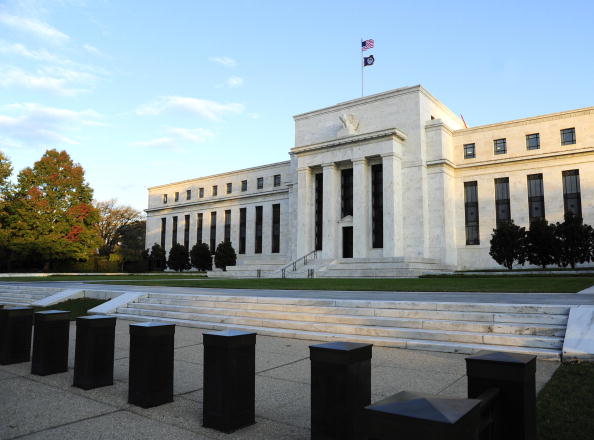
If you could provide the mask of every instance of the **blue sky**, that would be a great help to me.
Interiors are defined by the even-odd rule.
[[[366,94],[421,83],[455,112],[462,113],[471,126],[594,105],[594,5],[589,1],[408,2],[394,1],[318,1],[86,0],[0,0],[0,149],[10,157],[17,170],[32,164],[48,148],[66,149],[85,169],[98,201],[113,198],[142,210],[146,207],[147,187],[287,159],[294,137],[292,115],[360,97],[360,37],[375,39],[375,65],[366,69]]]

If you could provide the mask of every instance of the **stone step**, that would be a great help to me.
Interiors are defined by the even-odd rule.
[[[345,341],[369,343],[379,346],[399,348],[468,354],[474,354],[483,350],[502,351],[535,355],[542,359],[560,360],[560,350],[552,349],[503,345],[455,343],[421,340],[391,338],[375,336],[368,336],[348,335],[310,331],[286,330],[288,329],[240,325],[227,325],[210,322],[137,315],[133,314],[117,313],[117,318],[128,319],[136,321],[152,321],[167,322],[182,326],[201,328],[212,330],[235,329],[255,332],[261,335],[320,341]]]
[[[505,323],[495,324],[491,322],[453,321],[426,319],[390,318],[344,314],[320,314],[289,311],[273,311],[250,308],[220,308],[214,307],[218,303],[210,302],[211,306],[204,305],[200,307],[183,305],[171,305],[146,303],[142,302],[128,304],[128,308],[136,308],[148,310],[158,310],[210,315],[220,315],[287,320],[357,325],[428,329],[433,330],[454,330],[485,333],[534,335],[563,337],[565,332],[565,327],[561,325],[527,325],[514,323],[510,324]],[[358,309],[345,309],[358,311]],[[248,304],[253,307],[258,305]]]
[[[408,339],[430,340],[434,341],[505,345],[554,349],[561,349],[563,338],[548,336],[538,336],[511,334],[482,333],[448,330],[436,330],[373,326],[313,322],[307,321],[290,321],[264,318],[236,317],[225,315],[212,315],[192,313],[142,309],[138,308],[127,307],[118,309],[117,313],[128,314],[136,314],[144,316],[213,322],[237,325],[280,328],[296,330],[310,330],[328,333],[353,335],[374,336]]]

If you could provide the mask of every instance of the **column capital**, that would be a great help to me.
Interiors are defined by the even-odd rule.
[[[335,168],[336,166],[335,162],[328,162],[326,163],[322,163],[321,166],[323,168]]]
[[[355,158],[351,159],[351,163],[352,161],[353,165],[355,164],[363,164],[367,162],[367,158],[363,157],[364,158]]]
[[[301,167],[297,168],[297,172],[300,173],[307,173],[311,171],[310,167],[308,166],[304,166],[306,167]]]
[[[382,161],[385,159],[395,158],[397,159],[401,159],[401,155],[393,151],[384,153],[381,154],[382,160]]]

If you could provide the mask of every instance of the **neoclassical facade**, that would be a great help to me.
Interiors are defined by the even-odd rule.
[[[238,264],[228,275],[280,276],[284,267],[286,276],[306,276],[309,268],[317,276],[407,276],[460,269],[478,269],[498,267],[489,255],[489,238],[498,221],[512,220],[526,227],[532,218],[543,217],[550,221],[561,221],[565,212],[572,211],[582,215],[587,223],[594,224],[594,107],[476,127],[466,128],[464,121],[419,85],[372,95],[295,116],[295,146],[289,151],[289,161],[148,188],[147,247],[159,242],[168,250],[175,241],[190,247],[201,241],[212,246],[229,239],[238,254]]]

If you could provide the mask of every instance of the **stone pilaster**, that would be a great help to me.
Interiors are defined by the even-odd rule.
[[[370,186],[369,165],[365,158],[353,159],[353,256],[355,258],[363,258],[368,256],[368,251],[370,247],[370,238],[371,234],[370,225]]]
[[[388,257],[403,256],[403,227],[401,172],[401,160],[400,156],[392,152],[382,155],[383,189],[383,253],[384,257]]]
[[[323,257],[332,259],[336,257],[337,253],[337,226],[338,214],[340,207],[339,199],[340,189],[340,182],[339,173],[335,163],[322,164],[323,172],[323,226],[322,251]]]
[[[312,185],[313,179],[310,167],[298,168],[297,183],[298,198],[297,209],[297,217],[299,220],[297,227],[297,253],[298,257],[302,256],[312,251],[314,247],[313,238],[313,212]]]

